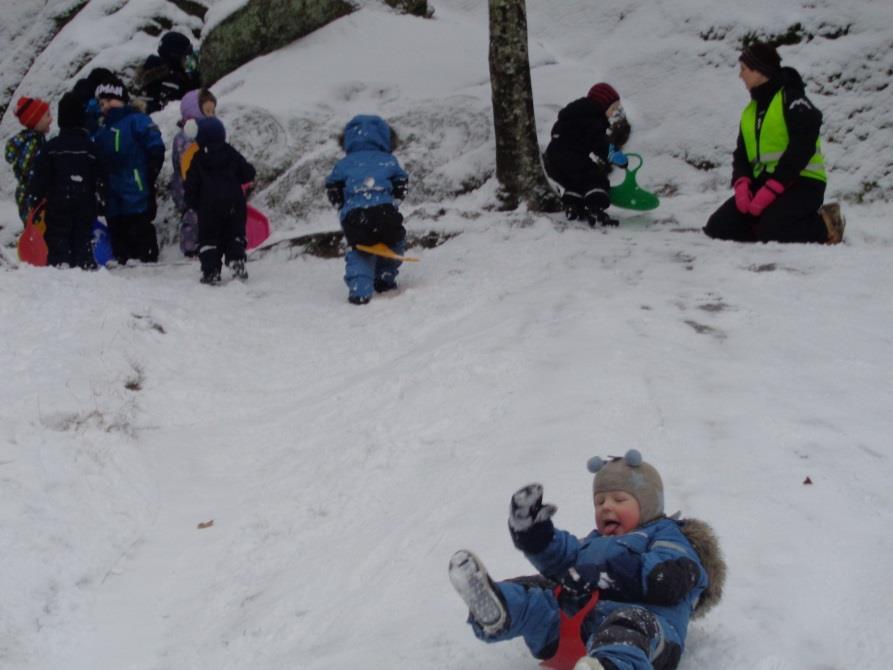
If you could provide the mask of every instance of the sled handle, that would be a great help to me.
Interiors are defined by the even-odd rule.
[[[644,164],[644,160],[641,155],[637,153],[628,152],[625,154],[629,160],[629,158],[635,158],[639,161],[636,167],[632,168],[627,165],[626,170],[634,173],[638,171]]]

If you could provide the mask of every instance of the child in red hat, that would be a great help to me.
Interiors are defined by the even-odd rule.
[[[7,141],[5,149],[5,159],[11,165],[18,184],[15,195],[20,217],[24,224],[27,219],[30,207],[33,203],[29,203],[28,188],[36,158],[46,139],[52,120],[49,103],[39,98],[21,97],[16,104],[14,113],[25,128]]]

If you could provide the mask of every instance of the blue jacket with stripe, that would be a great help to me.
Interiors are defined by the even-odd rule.
[[[150,199],[154,199],[154,186],[164,160],[165,146],[159,130],[150,117],[130,107],[112,108],[106,115],[104,123],[95,134],[94,139],[105,183],[106,216],[111,217],[138,214],[150,210]]]

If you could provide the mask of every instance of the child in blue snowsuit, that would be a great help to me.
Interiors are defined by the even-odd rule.
[[[343,145],[347,155],[337,163],[325,182],[328,197],[333,206],[339,208],[339,217],[349,248],[346,256],[345,281],[349,289],[349,302],[360,305],[368,303],[374,291],[384,292],[395,288],[400,261],[375,256],[355,249],[356,244],[372,245],[382,243],[401,256],[405,250],[405,230],[402,224],[403,218],[396,207],[405,196],[409,177],[391,153],[393,149],[392,129],[381,117],[373,115],[358,115],[349,121],[344,130]]]
[[[590,460],[589,469],[596,473],[593,486],[596,529],[583,539],[554,527],[551,518],[558,508],[542,502],[542,486],[536,483],[520,489],[512,496],[509,523],[512,540],[545,579],[526,578],[493,583],[479,559],[469,551],[458,551],[450,561],[450,580],[470,609],[469,621],[477,638],[491,643],[522,636],[531,652],[540,659],[551,658],[559,646],[560,611],[573,615],[581,609],[596,590],[600,600],[583,621],[580,633],[588,654],[579,659],[573,670],[673,670],[678,665],[684,646],[689,620],[697,607],[701,614],[718,601],[725,573],[717,542],[709,526],[696,520],[677,521],[663,515],[663,486],[657,470],[643,461],[638,451],[630,450],[625,457],[606,462],[597,457]]]
[[[156,212],[156,182],[164,161],[165,147],[159,130],[150,117],[127,104],[129,99],[125,86],[118,78],[113,77],[102,82],[95,91],[104,119],[94,138],[105,184],[105,212],[113,253],[118,262],[123,265],[132,257],[144,262],[157,262],[159,253],[156,230],[153,222]]]

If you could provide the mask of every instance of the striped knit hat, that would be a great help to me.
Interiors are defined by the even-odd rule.
[[[45,101],[39,98],[21,97],[17,102],[14,114],[25,127],[29,129],[34,129],[35,127],[49,110],[49,104]]]

